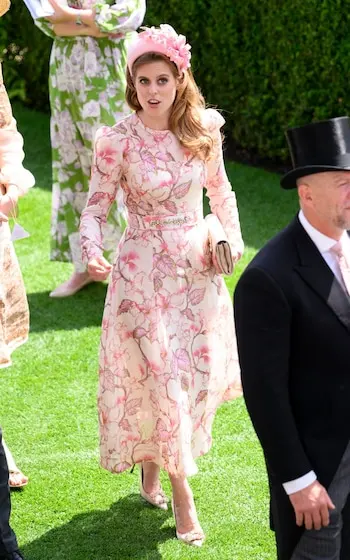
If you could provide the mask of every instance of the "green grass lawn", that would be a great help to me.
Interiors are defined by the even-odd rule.
[[[31,332],[29,342],[15,353],[13,368],[1,370],[1,423],[8,443],[19,465],[30,478],[30,483],[24,491],[12,493],[13,512],[12,523],[27,560],[123,560],[142,559],[157,560],[218,559],[222,560],[275,559],[274,540],[268,529],[268,493],[262,454],[249,421],[242,398],[219,408],[214,427],[214,446],[209,454],[198,461],[200,474],[191,479],[200,519],[207,536],[206,544],[200,551],[187,547],[174,539],[174,521],[171,514],[144,505],[139,496],[137,472],[114,476],[99,468],[96,402],[97,380],[97,358],[101,319],[106,288],[102,285],[92,285],[74,297],[60,301],[48,298],[49,291],[70,274],[71,265],[49,262],[50,197],[51,179],[48,116],[16,107],[15,112],[19,127],[25,138],[26,164],[36,176],[37,186],[20,204],[20,222],[31,234],[30,238],[15,242],[26,284],[31,311]],[[289,221],[296,209],[295,194],[281,191],[277,175],[229,162],[227,167],[238,201],[246,249],[244,257],[228,284],[231,292],[241,271],[259,248],[277,231]],[[167,479],[163,476],[166,492],[171,491]]]

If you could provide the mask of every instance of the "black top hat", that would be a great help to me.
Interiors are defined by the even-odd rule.
[[[292,161],[293,169],[286,174],[281,180],[281,186],[285,189],[289,189],[297,187],[296,182],[298,178],[320,172],[342,170],[350,170],[350,118],[345,116],[308,124],[304,126],[288,129],[286,134]]]

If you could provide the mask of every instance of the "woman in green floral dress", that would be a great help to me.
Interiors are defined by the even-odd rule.
[[[51,132],[53,176],[51,260],[74,262],[74,271],[70,279],[50,293],[51,297],[64,297],[74,294],[91,280],[81,260],[79,233],[80,215],[86,203],[95,131],[103,124],[111,126],[130,111],[125,102],[125,72],[127,47],[135,31],[142,23],[146,11],[145,0],[69,0],[66,4],[59,0],[50,0],[55,14],[49,18],[35,21],[40,29],[54,39],[50,62],[50,76]],[[125,224],[123,204],[121,200],[112,207],[108,221],[104,226],[104,248],[109,255],[114,252]]]

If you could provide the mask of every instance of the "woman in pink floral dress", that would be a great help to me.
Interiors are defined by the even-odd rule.
[[[214,109],[207,109],[191,74],[189,45],[169,25],[144,30],[128,50],[127,101],[135,112],[112,127],[103,127],[97,131],[93,169],[87,205],[81,219],[82,252],[91,276],[100,281],[111,274],[104,314],[100,354],[99,416],[102,467],[119,474],[139,462],[141,466],[141,495],[151,503],[166,509],[166,499],[159,483],[159,468],[166,469],[171,481],[178,539],[199,546],[204,542],[187,476],[197,473],[195,458],[204,454],[212,447],[211,428],[218,404],[240,395],[240,379],[231,300],[223,279],[216,274],[209,249],[207,224],[203,218],[202,189],[207,189],[212,212],[219,218],[229,239],[235,261],[241,257],[243,246],[235,197],[225,172],[220,129],[225,120]],[[121,240],[113,267],[103,257],[101,230],[119,188],[123,190],[128,216],[128,226]]]

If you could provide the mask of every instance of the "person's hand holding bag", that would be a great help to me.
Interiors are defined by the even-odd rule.
[[[218,274],[231,275],[234,269],[234,259],[232,253],[231,248],[223,228],[218,218],[213,214],[209,214],[205,219],[208,227],[209,241],[212,258],[215,269]]]

